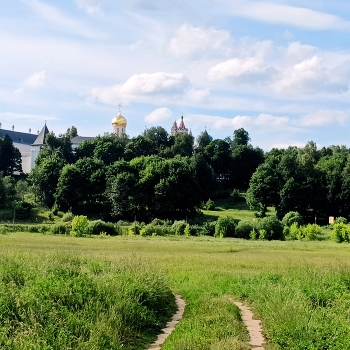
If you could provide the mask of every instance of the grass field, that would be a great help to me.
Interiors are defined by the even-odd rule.
[[[0,235],[0,254],[24,254],[34,260],[44,254],[46,262],[57,253],[100,261],[110,261],[117,265],[126,258],[150,263],[155,269],[164,273],[174,293],[181,294],[187,303],[185,314],[175,331],[168,339],[162,349],[167,350],[177,350],[252,349],[247,345],[248,335],[240,320],[238,309],[229,301],[229,297],[242,301],[251,306],[256,317],[262,320],[266,340],[265,349],[349,349],[350,339],[350,246],[346,244],[338,244],[328,241],[311,242],[301,241],[278,242],[256,241],[246,241],[234,239],[216,239],[208,237],[131,237],[81,238],[35,234],[16,233],[7,235]]]

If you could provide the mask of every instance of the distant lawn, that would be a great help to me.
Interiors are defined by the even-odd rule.
[[[232,197],[224,199],[219,199],[215,201],[216,210],[200,210],[205,215],[197,217],[202,223],[208,220],[216,220],[220,217],[224,216],[228,216],[238,220],[253,221],[257,219],[255,215],[256,211],[250,209],[246,202],[236,202]],[[268,208],[267,215],[275,215],[275,208]]]

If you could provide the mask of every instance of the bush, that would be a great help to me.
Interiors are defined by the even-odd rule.
[[[201,230],[201,234],[203,235],[210,236],[214,236],[215,234],[215,228],[217,221],[206,221],[203,225]]]
[[[337,224],[344,223],[342,224],[347,224],[348,222],[348,220],[346,218],[342,217],[338,217],[336,218],[334,223]]]
[[[143,236],[150,236],[154,233],[156,232],[155,226],[153,224],[149,224],[145,226],[140,230],[140,235]]]
[[[29,219],[30,217],[31,212],[32,208],[32,204],[24,201],[19,201],[21,202],[16,202],[14,205],[15,214],[15,218],[22,220]]]
[[[304,222],[303,218],[298,212],[294,211],[290,211],[284,216],[282,220],[282,224],[285,226],[290,227],[292,226],[292,224],[296,223],[300,226],[302,226]]]
[[[156,226],[168,226],[172,224],[173,223],[169,220],[164,220],[156,218],[152,220],[151,224],[152,224]]]
[[[184,235],[184,232],[187,224],[186,223],[183,219],[182,221],[174,221],[173,225],[172,226],[172,230],[173,234],[178,235]]]
[[[259,220],[257,225],[258,233],[259,231],[259,239],[270,240],[282,240],[284,239],[283,230],[283,226],[281,222],[274,216],[269,216]],[[261,230],[265,231],[263,235],[260,234]]]
[[[139,222],[135,221],[135,223],[134,221],[130,227],[129,226],[128,235],[131,236],[138,235],[140,234],[141,226]]]
[[[89,226],[89,221],[86,216],[80,215],[82,216],[75,216],[72,221],[72,230],[70,233],[70,235],[77,237],[83,237],[91,234]]]
[[[228,237],[234,237],[235,235],[235,231],[236,223],[234,219],[229,217],[220,217],[217,221],[215,228],[215,232],[214,237],[221,237],[219,238]]]
[[[51,228],[51,233],[54,234],[70,234],[71,229],[72,229],[71,225],[69,225],[62,223],[57,223],[59,224],[52,225]]]
[[[248,239],[250,238],[250,234],[254,228],[254,224],[252,222],[246,221],[240,221],[237,225],[235,231],[235,237],[240,238]]]
[[[215,210],[215,202],[213,200],[209,199],[208,200],[203,206],[203,209],[208,210]]]
[[[337,224],[334,224],[333,229],[332,236],[332,240],[338,243],[347,242],[349,243],[350,241],[350,225],[344,224],[345,223],[341,223]]]
[[[300,240],[303,236],[302,229],[296,222],[292,224],[289,229],[289,237],[294,240]],[[286,225],[285,227],[287,227]]]
[[[90,233],[94,235],[100,235],[103,231],[106,234],[111,236],[118,235],[119,233],[118,227],[113,224],[114,223],[105,222],[101,220],[93,220],[95,221],[91,221],[89,224]]]
[[[74,215],[70,212],[68,212],[64,214],[62,218],[62,221],[65,222],[70,222],[74,219]]]
[[[320,226],[316,224],[308,224],[307,226],[302,229],[303,237],[303,239],[308,240],[316,240],[318,239],[318,235],[322,234],[322,230]]]
[[[184,233],[187,236],[195,236],[197,233],[197,231],[194,226],[193,226],[189,224],[187,224],[185,228]]]

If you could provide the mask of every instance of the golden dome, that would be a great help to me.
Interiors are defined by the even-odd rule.
[[[117,126],[126,127],[127,123],[126,119],[119,113],[117,117],[113,118],[112,123],[113,126]]]

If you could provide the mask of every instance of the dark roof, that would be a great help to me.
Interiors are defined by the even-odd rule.
[[[12,142],[16,143],[20,143],[28,145],[32,145],[35,141],[37,139],[38,135],[34,134],[18,132],[9,130],[1,129],[0,130],[0,136],[1,138],[5,137],[6,133],[12,140]]]
[[[39,134],[36,138],[32,145],[37,145],[35,146],[43,145],[45,144],[45,140],[46,136],[49,132],[48,127],[47,129],[46,123],[45,125]]]
[[[72,144],[79,144],[83,142],[84,141],[93,139],[95,137],[87,137],[77,136],[71,139],[71,141]]]

